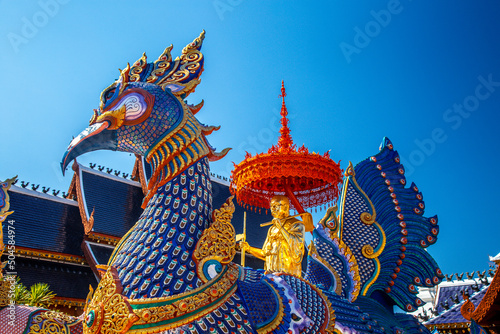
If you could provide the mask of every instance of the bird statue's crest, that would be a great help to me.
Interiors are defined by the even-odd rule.
[[[172,46],[167,47],[160,57],[154,63],[148,63],[145,54],[131,66],[128,63],[126,68],[120,71],[120,78],[101,92],[99,109],[95,109],[90,122],[90,126],[72,141],[63,159],[62,165],[63,171],[71,160],[84,153],[95,150],[105,149],[129,152],[144,156],[147,162],[151,164],[154,172],[150,179],[148,189],[150,190],[144,204],[153,196],[155,190],[195,161],[206,156],[212,161],[217,160],[226,155],[229,148],[217,153],[210,145],[205,137],[220,127],[202,125],[194,115],[203,107],[203,101],[196,105],[187,104],[184,100],[199,84],[204,61],[201,49],[205,34],[204,30],[196,39],[182,50],[181,56],[173,60],[170,53]]]
[[[203,70],[204,58],[201,49],[205,35],[205,30],[200,35],[200,36],[182,50],[181,56],[172,61],[171,51],[173,47],[172,45],[166,48],[159,58],[152,63],[147,63],[147,58],[145,54],[131,66],[127,64],[127,68],[121,72],[121,82],[145,82],[157,85],[164,89],[168,88],[175,95],[186,97],[193,92],[196,87],[200,82],[199,78]]]

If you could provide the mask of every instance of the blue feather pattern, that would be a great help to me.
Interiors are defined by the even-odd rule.
[[[425,206],[422,195],[414,184],[407,188],[404,170],[398,155],[389,139],[384,138],[378,154],[359,163],[354,169],[357,182],[372,202],[376,213],[376,221],[381,225],[386,237],[387,242],[383,251],[378,258],[380,262],[380,272],[375,282],[370,287],[366,295],[370,295],[377,290],[385,293],[402,309],[410,312],[423,305],[423,301],[416,297],[418,290],[416,286],[432,287],[442,280],[443,276],[435,261],[425,249],[436,241],[439,230],[436,216],[428,218],[423,216]]]
[[[341,241],[336,237],[333,241],[320,223],[313,233],[313,246],[317,254],[309,254],[308,259],[308,268],[304,278],[314,284],[319,286],[324,290],[337,293],[344,298],[351,301],[354,300],[359,292],[359,274],[356,261],[349,253],[348,249],[346,245],[340,245]]]
[[[196,273],[196,266],[192,259],[192,254],[203,231],[211,224],[212,202],[211,184],[209,178],[208,159],[204,158],[185,171],[159,188],[156,195],[151,199],[135,227],[118,252],[111,264],[117,268],[120,280],[124,288],[123,294],[130,298],[141,298],[162,297],[177,294],[194,289],[202,284]]]

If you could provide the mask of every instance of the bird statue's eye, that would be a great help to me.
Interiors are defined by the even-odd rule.
[[[116,88],[113,88],[109,90],[104,94],[104,103],[105,103],[110,99],[112,98],[116,90]]]
[[[108,87],[104,90],[102,92],[100,98],[100,109],[103,110],[104,108],[110,101],[113,97],[116,91],[116,87],[117,87],[116,83],[114,83]]]
[[[101,122],[106,120],[110,122],[109,130],[121,127],[123,125],[135,125],[141,123],[147,119],[153,109],[155,97],[147,91],[139,88],[131,88],[122,93],[118,93],[115,87],[111,87],[107,90],[103,91],[101,98],[100,112],[96,111],[94,116],[91,120],[90,124]]]

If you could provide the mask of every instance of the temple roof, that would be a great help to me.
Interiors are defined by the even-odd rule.
[[[483,288],[483,284],[473,282],[475,283],[467,283],[448,286],[443,286],[439,287],[436,304],[436,311],[440,313],[447,310],[452,308],[455,305],[463,301],[463,292],[467,291],[471,295],[475,294]],[[474,290],[472,287],[474,284]],[[444,306],[448,305],[448,307]]]
[[[500,253],[499,253],[495,256],[489,256],[489,261],[497,263],[498,262],[500,262]]]
[[[436,317],[432,319],[425,323],[426,326],[431,325],[462,323],[469,322],[469,320],[464,319],[461,313],[460,309],[464,302],[464,301],[461,295],[459,304],[450,305],[450,309],[440,314]],[[489,286],[482,286],[480,290],[469,297],[470,301],[477,307],[487,290]],[[455,293],[459,291],[459,287],[463,289],[464,286],[452,286],[445,290],[446,294],[451,293]]]
[[[80,246],[83,239],[83,228],[80,216],[77,202],[59,197],[45,194],[39,192],[18,187],[13,185],[9,191],[10,197],[11,209],[15,212],[9,216],[7,221],[14,220],[16,246],[82,256],[84,255]],[[9,235],[6,231],[9,225],[6,221],[3,225],[5,235]]]
[[[143,197],[141,183],[79,165],[80,174],[79,174],[85,206],[88,218],[94,210],[94,217],[93,231],[111,236],[122,237],[135,223],[142,212],[141,206]],[[267,234],[267,228],[261,228],[259,224],[271,221],[273,216],[265,210],[255,211],[246,210],[234,200],[235,208],[232,223],[237,233],[243,233],[243,223],[244,211],[247,211],[247,239],[253,247],[262,247]],[[211,173],[213,197],[213,209],[219,209],[231,195],[229,189],[230,183]],[[143,161],[143,166],[147,182],[149,165]]]
[[[92,212],[94,217],[93,231],[113,236],[121,237],[135,224],[142,212],[141,204],[144,196],[139,182],[134,181],[94,170],[80,165],[80,179],[84,204],[89,218]]]
[[[113,242],[109,243],[107,239],[119,239],[134,225],[142,212],[143,188],[146,184],[76,164],[74,178],[68,196],[78,200],[71,200],[20,187],[13,185],[9,191],[11,208],[14,212],[7,220],[13,220],[16,231],[16,270],[21,282],[28,287],[35,283],[44,282],[60,297],[83,299],[87,296],[89,283],[95,287],[97,283],[97,278],[89,265],[106,264],[113,248]],[[272,220],[272,216],[261,209],[261,213],[247,210],[247,239],[252,246],[261,247],[266,237],[267,228],[261,228],[259,224]],[[229,182],[212,174],[213,206],[216,210],[230,197]],[[243,222],[244,208],[235,203],[236,209],[232,220],[237,234],[243,232]],[[150,166],[144,163],[140,168],[140,181],[147,182],[150,175]],[[247,264],[255,268],[262,268],[263,261],[247,255]],[[85,224],[92,227],[92,233],[85,238]],[[8,222],[3,223],[5,236],[7,231]],[[87,254],[82,249],[82,245],[87,245]],[[234,260],[240,262],[239,255]]]
[[[86,241],[86,243],[87,243],[92,256],[96,263],[97,264],[99,264],[106,265],[114,249],[114,248],[108,246]]]
[[[88,266],[74,265],[44,261],[38,259],[16,258],[16,267],[17,275],[25,286],[29,288],[32,285],[40,282],[47,283],[52,291],[59,297],[66,297],[84,299],[87,297],[90,283],[96,289],[97,281],[92,271]]]
[[[486,328],[490,328],[492,332],[497,332],[494,328],[500,326],[500,270],[498,270],[499,261],[495,261],[496,265],[497,265],[495,274],[488,288],[485,292],[479,304],[477,305],[471,300],[466,301],[461,309],[461,312],[464,318],[474,320],[477,324]]]

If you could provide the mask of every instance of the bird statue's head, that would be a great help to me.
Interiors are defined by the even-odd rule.
[[[225,155],[228,149],[220,153],[215,153],[204,136],[219,128],[200,124],[194,116],[203,105],[203,101],[197,105],[189,105],[184,100],[200,82],[199,78],[203,70],[204,57],[200,51],[205,34],[204,30],[198,38],[184,48],[180,57],[173,60],[170,54],[172,46],[168,47],[154,63],[148,63],[145,54],[131,66],[127,65],[125,69],[120,71],[120,78],[103,91],[101,95],[99,108],[95,110],[88,127],[73,139],[63,157],[61,164],[63,172],[71,161],[84,153],[101,149],[105,149],[128,152],[144,156],[155,167],[169,170],[161,176],[173,176],[191,162],[205,156],[215,160]]]

